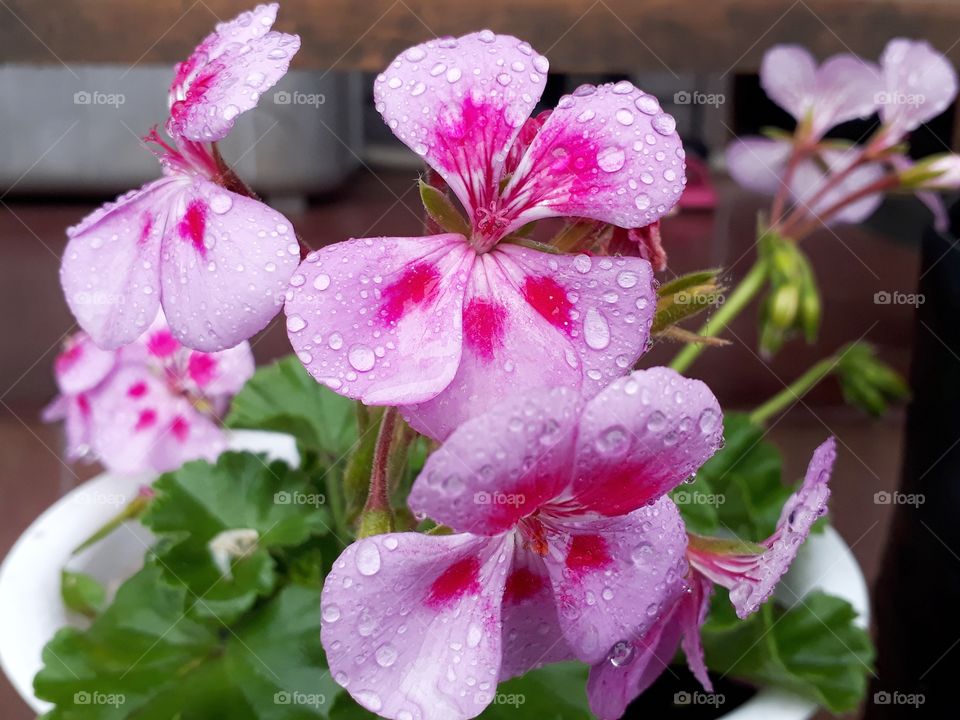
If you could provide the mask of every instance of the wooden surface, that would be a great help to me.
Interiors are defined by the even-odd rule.
[[[777,42],[802,42],[820,56],[849,50],[874,58],[892,36],[922,37],[960,61],[960,3],[946,0],[480,0],[283,0],[277,28],[302,35],[303,45],[294,67],[380,70],[406,46],[435,36],[458,35],[484,28],[520,36],[549,57],[555,70],[605,73],[657,69],[674,73],[701,71],[727,74],[737,68],[756,69],[764,49]],[[253,0],[155,0],[149,3],[126,0],[4,0],[0,5],[0,62],[168,64],[184,58],[218,19],[228,19],[253,4]]]

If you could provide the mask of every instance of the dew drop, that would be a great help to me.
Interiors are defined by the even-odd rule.
[[[587,312],[584,321],[584,338],[588,346],[596,350],[602,350],[609,346],[611,337],[610,329],[606,320],[603,316],[595,307],[590,307]]]
[[[364,345],[355,345],[349,350],[348,357],[351,366],[356,370],[360,372],[367,372],[374,367],[376,357],[372,349]]]
[[[355,562],[357,569],[361,575],[368,576],[373,576],[379,571],[381,564],[381,557],[379,551],[375,542],[371,540],[361,541],[355,556]]]
[[[609,147],[602,150],[598,153],[597,160],[598,166],[604,171],[610,173],[620,170],[625,165],[625,153],[622,148],[613,147]]]

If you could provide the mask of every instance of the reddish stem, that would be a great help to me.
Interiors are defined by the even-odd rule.
[[[376,442],[371,472],[369,493],[364,511],[391,511],[389,496],[389,461],[398,415],[397,407],[388,407],[383,414]]]

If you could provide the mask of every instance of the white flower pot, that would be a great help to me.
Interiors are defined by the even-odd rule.
[[[105,472],[73,490],[45,511],[20,537],[0,567],[0,665],[25,702],[40,714],[48,710],[50,705],[33,697],[32,680],[41,667],[41,650],[60,626],[84,622],[64,608],[60,596],[60,572],[64,568],[91,574],[112,589],[139,568],[151,540],[150,533],[137,523],[131,523],[74,558],[70,552],[124,506],[151,477],[119,477]],[[789,589],[780,592],[783,601],[819,589],[848,600],[859,614],[858,624],[866,628],[870,602],[864,577],[848,546],[834,529],[830,528],[823,534],[810,537],[784,582]],[[722,720],[809,720],[818,709],[814,703],[776,689],[762,689],[746,703],[722,716]],[[296,465],[299,460],[293,438],[275,433],[238,431],[231,437],[231,449],[261,452]]]

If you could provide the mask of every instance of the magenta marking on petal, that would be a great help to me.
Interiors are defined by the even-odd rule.
[[[504,596],[504,603],[518,603],[537,595],[546,585],[544,578],[526,568],[520,568],[511,574],[507,579]]]
[[[204,239],[206,224],[206,205],[201,199],[193,199],[188,205],[185,213],[178,226],[178,230],[182,238],[191,241],[195,249],[202,257],[206,257],[206,247],[204,243]]]
[[[150,236],[153,226],[153,217],[150,212],[144,212],[142,216],[142,222],[140,234],[137,242],[140,247],[146,244]]]
[[[218,369],[218,361],[212,354],[195,352],[190,355],[188,362],[188,372],[190,377],[196,385],[201,387],[206,385],[216,377]]]
[[[128,396],[135,399],[141,398],[146,395],[148,391],[148,387],[146,383],[142,381],[138,381],[129,387],[127,393]]]
[[[539,314],[556,327],[569,334],[572,330],[571,313],[573,309],[573,305],[568,298],[566,291],[562,286],[550,277],[534,277],[528,276],[525,280],[522,292],[525,299]]]
[[[173,435],[179,442],[184,442],[188,439],[190,431],[190,426],[187,420],[183,416],[179,415],[174,418],[171,424],[170,428]]]
[[[140,412],[134,430],[139,432],[147,429],[151,427],[156,423],[157,417],[156,411],[152,409],[145,409]]]
[[[491,361],[494,357],[495,351],[502,347],[505,329],[506,309],[502,306],[484,298],[473,298],[463,311],[463,329],[466,342],[480,358],[486,361]]]
[[[479,582],[480,560],[475,557],[469,557],[458,561],[447,568],[432,584],[425,601],[426,605],[434,609],[440,609],[448,606],[465,595],[470,594],[478,594],[481,590]]]
[[[82,415],[86,417],[90,415],[91,408],[88,396],[84,393],[80,393],[76,397],[77,404],[80,410]]]
[[[147,341],[147,348],[149,353],[154,356],[160,358],[167,358],[178,350],[180,345],[168,330],[160,330],[150,335]]]
[[[66,372],[71,368],[79,361],[83,354],[83,344],[78,342],[72,345],[57,356],[55,363],[55,367],[57,374],[62,374]]]
[[[436,267],[424,262],[420,262],[405,271],[403,275],[382,291],[382,302],[379,313],[380,317],[388,323],[395,323],[412,307],[429,302],[435,297],[439,289],[439,274]]]
[[[566,560],[567,567],[576,575],[580,576],[604,568],[612,562],[606,541],[600,535],[575,535],[572,540]]]

